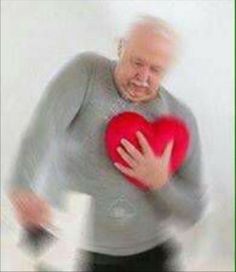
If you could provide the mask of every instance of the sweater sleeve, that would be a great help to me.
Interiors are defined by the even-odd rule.
[[[9,183],[9,189],[21,187],[29,189],[33,187],[39,173],[42,164],[46,156],[52,142],[64,132],[77,113],[81,110],[92,75],[92,67],[90,57],[87,52],[78,56],[66,65],[62,69],[51,81],[45,91],[36,109],[32,119],[23,137],[17,157]]]
[[[168,214],[169,218],[174,220],[179,225],[188,226],[193,224],[199,220],[203,211],[205,204],[205,195],[204,193],[205,189],[202,182],[201,155],[201,148],[198,129],[197,126],[196,121],[193,115],[189,115],[187,119],[191,134],[191,144],[189,152],[185,162],[178,172],[172,176],[165,186],[159,189],[148,192],[148,195],[152,200],[156,206],[156,208],[161,207]]]

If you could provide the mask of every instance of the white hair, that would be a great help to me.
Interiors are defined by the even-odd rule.
[[[122,56],[126,44],[132,36],[137,29],[146,28],[147,28],[149,32],[153,33],[158,36],[162,37],[168,41],[173,47],[173,62],[176,62],[180,51],[180,39],[178,34],[171,25],[161,18],[149,15],[140,15],[137,19],[130,24],[123,36],[119,41],[118,46],[118,57]]]
[[[127,41],[136,29],[142,27],[146,27],[152,32],[163,37],[171,42],[176,42],[178,38],[177,32],[172,28],[172,26],[164,20],[158,17],[153,16],[149,15],[141,15],[140,17],[131,24],[129,26],[123,38],[125,42],[126,41]]]

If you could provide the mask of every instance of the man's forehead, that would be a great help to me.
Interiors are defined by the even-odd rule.
[[[153,66],[158,66],[163,67],[163,65],[166,66],[166,63],[170,62],[173,56],[173,50],[168,43],[156,43],[152,44],[147,41],[140,41],[142,42],[132,43],[127,47],[128,54],[132,59],[141,61],[152,65]]]

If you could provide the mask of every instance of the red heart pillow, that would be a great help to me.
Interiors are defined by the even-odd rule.
[[[105,143],[108,155],[113,162],[119,162],[126,166],[129,166],[121,157],[117,151],[117,147],[121,145],[120,140],[124,138],[131,142],[137,149],[141,150],[135,133],[138,131],[142,132],[148,141],[156,155],[160,156],[163,152],[167,144],[173,139],[174,141],[170,163],[170,171],[173,173],[180,168],[184,161],[190,141],[190,134],[184,122],[174,116],[166,115],[159,118],[155,121],[151,123],[138,113],[132,112],[124,112],[115,116],[109,121],[105,133]],[[143,182],[133,178],[126,176],[127,180],[139,188],[145,190],[149,189]]]

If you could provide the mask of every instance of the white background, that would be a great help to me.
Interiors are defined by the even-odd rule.
[[[210,202],[208,213],[198,225],[183,236],[184,253],[187,270],[222,271],[232,271],[233,263],[233,122],[234,115],[233,110],[233,0],[218,0],[128,1],[37,1],[2,1],[1,8],[1,31],[2,35],[1,54],[1,154],[2,158],[1,167],[1,180],[5,188],[20,142],[21,136],[38,101],[48,81],[68,59],[83,51],[96,51],[109,57],[116,58],[116,42],[126,25],[139,13],[147,13],[162,17],[175,26],[182,36],[182,48],[178,64],[171,72],[165,80],[165,86],[175,95],[187,103],[192,109],[198,121],[202,140],[204,156],[204,172],[205,182],[208,187]]]

